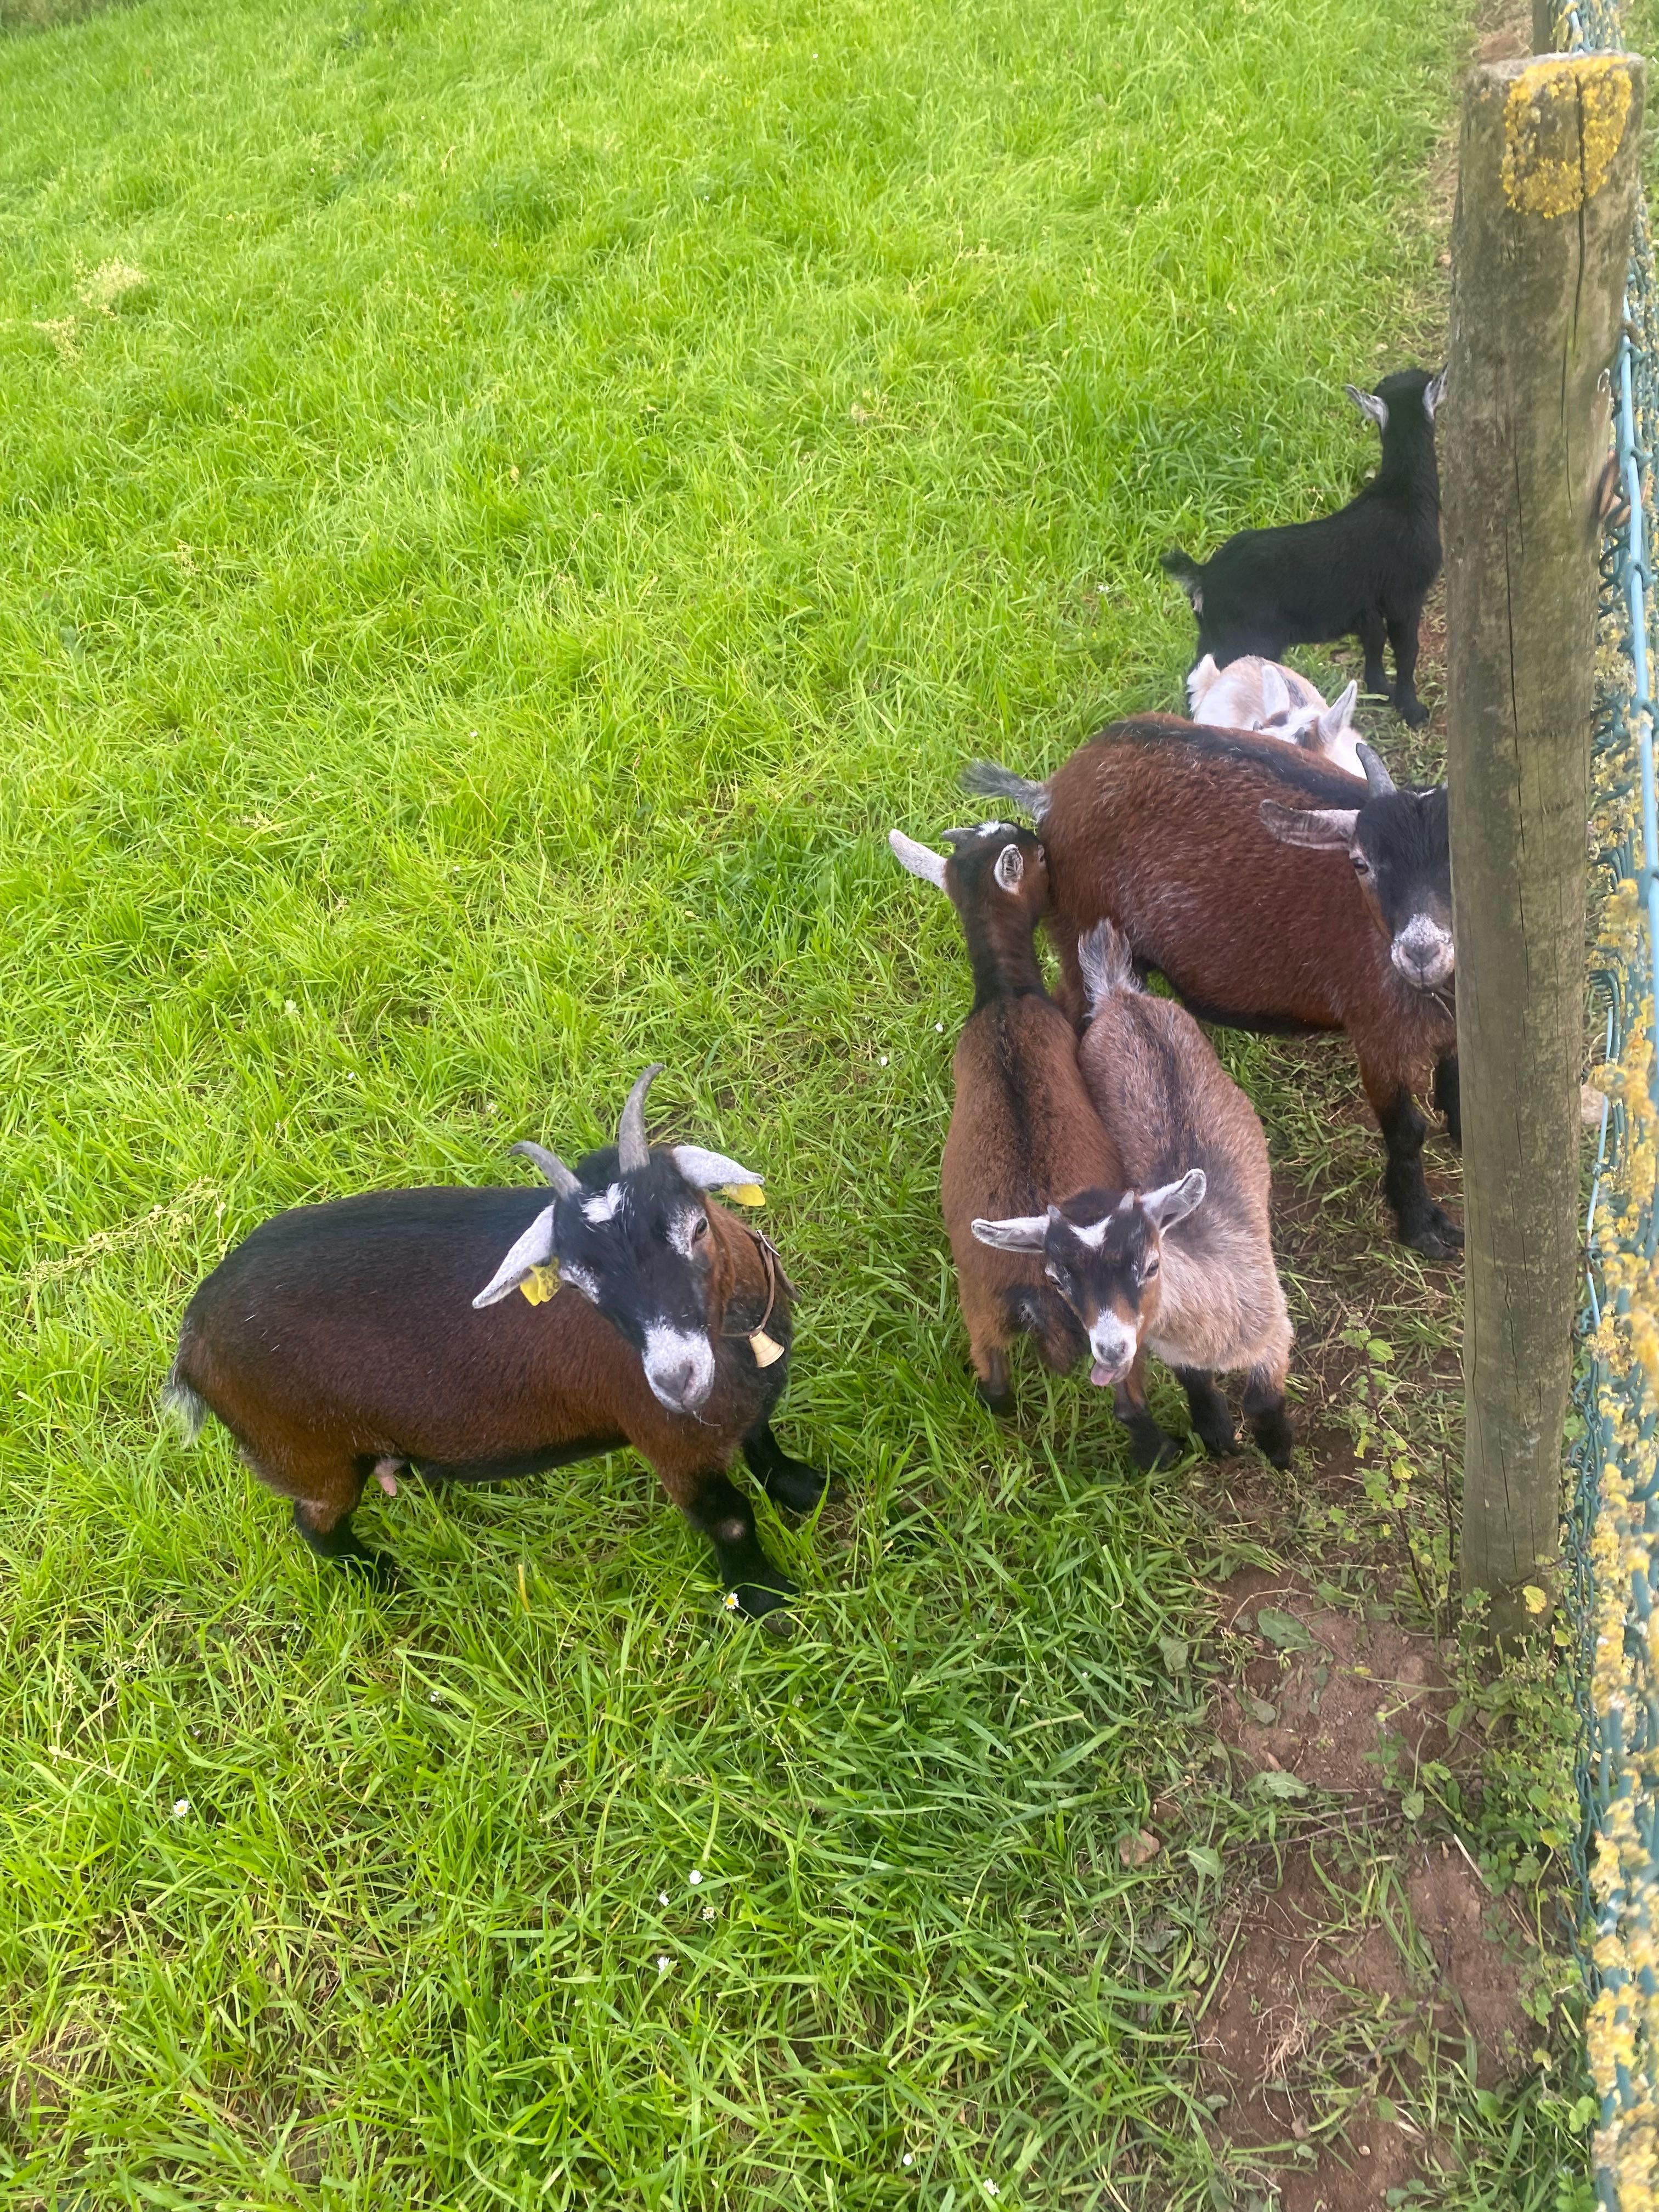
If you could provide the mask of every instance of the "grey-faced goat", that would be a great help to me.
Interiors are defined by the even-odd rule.
[[[368,1480],[409,1466],[423,1480],[484,1483],[530,1474],[630,1444],[652,1463],[668,1493],[712,1544],[731,1605],[757,1616],[784,1602],[794,1587],[761,1548],[750,1503],[727,1476],[738,1449],[775,1501],[804,1511],[817,1504],[829,1479],[783,1453],[769,1426],[787,1376],[791,1332],[789,1288],[769,1245],[705,1194],[757,1183],[738,1162],[696,1146],[651,1147],[642,1113],[654,1066],[640,1076],[623,1110],[617,1144],[587,1154],[574,1171],[537,1145],[521,1145],[554,1188],[551,1204],[534,1188],[432,1188],[380,1191],[281,1213],[255,1230],[200,1285],[188,1306],[166,1395],[193,1437],[210,1410],[233,1432],[256,1474],[292,1501],[295,1528],[318,1554],[388,1576],[385,1558],[355,1537],[351,1521]]]
[[[1292,1334],[1270,1242],[1270,1169],[1262,1126],[1247,1097],[1226,1074],[1196,1022],[1179,1004],[1140,992],[1127,942],[1109,921],[1099,923],[1078,946],[1088,1018],[1079,1054],[1085,1083],[1119,1154],[1129,1188],[1103,1212],[1073,1205],[1021,1218],[975,1221],[975,1236],[1002,1249],[1041,1254],[1048,1278],[1089,1336],[1096,1383],[1111,1384],[1143,1463],[1151,1464],[1171,1445],[1146,1407],[1143,1367],[1149,1351],[1173,1369],[1187,1393],[1195,1432],[1213,1455],[1235,1449],[1231,1417],[1215,1375],[1245,1371],[1244,1413],[1257,1444],[1275,1465],[1288,1465],[1295,1444],[1283,1397]]]

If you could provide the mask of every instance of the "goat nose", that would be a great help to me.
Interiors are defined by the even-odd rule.
[[[644,1365],[648,1383],[661,1403],[677,1411],[693,1411],[707,1396],[714,1378],[714,1359],[707,1341],[680,1329],[654,1328],[647,1332]]]

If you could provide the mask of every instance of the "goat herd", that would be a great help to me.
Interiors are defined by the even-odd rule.
[[[1147,1408],[1143,1370],[1149,1349],[1175,1369],[1208,1451],[1235,1448],[1218,1373],[1245,1371],[1243,1412],[1256,1444],[1280,1466],[1294,1449],[1284,1393],[1292,1334],[1271,1246],[1269,1164],[1261,1121],[1192,1017],[1260,1030],[1346,1031],[1386,1146],[1385,1190],[1405,1242],[1439,1258],[1462,1243],[1424,1182],[1422,1087],[1459,1135],[1446,792],[1400,787],[1350,726],[1354,685],[1332,707],[1277,659],[1289,644],[1359,636],[1366,686],[1421,722],[1413,681],[1421,605],[1441,561],[1433,420],[1444,379],[1407,369],[1352,398],[1382,430],[1382,467],[1347,507],[1310,524],[1235,536],[1206,565],[1167,554],[1198,616],[1200,659],[1188,682],[1193,720],[1146,714],[1104,728],[1042,784],[981,763],[967,770],[969,788],[1017,804],[1037,831],[999,820],[947,833],[949,858],[892,831],[900,862],[951,896],[966,939],[975,995],[955,1053],[956,1104],[942,1162],[942,1196],[981,1397],[998,1413],[1010,1409],[1009,1346],[1029,1333],[1059,1373],[1087,1355],[1147,1467],[1174,1448]],[[770,1242],[708,1196],[759,1202],[759,1175],[698,1146],[652,1146],[643,1117],[652,1066],[629,1092],[615,1142],[569,1167],[535,1144],[520,1144],[552,1189],[430,1188],[378,1192],[288,1212],[263,1224],[200,1285],[187,1310],[166,1395],[193,1437],[214,1412],[320,1555],[385,1575],[386,1561],[355,1535],[351,1520],[368,1480],[500,1481],[632,1444],[714,1548],[730,1607],[758,1617],[793,1591],[761,1547],[750,1501],[729,1477],[738,1450],[775,1503],[810,1511],[830,1478],[784,1453],[769,1425],[787,1373],[793,1289]],[[1047,992],[1034,938],[1044,921],[1063,973],[1058,1000]],[[1140,990],[1156,969],[1184,1003]]]

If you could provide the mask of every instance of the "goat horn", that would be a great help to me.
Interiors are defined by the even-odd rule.
[[[644,1101],[653,1082],[663,1070],[663,1063],[653,1063],[644,1070],[631,1089],[620,1117],[617,1141],[619,1170],[627,1174],[646,1167],[648,1158],[648,1144],[644,1124]]]
[[[523,1155],[532,1161],[557,1194],[562,1197],[580,1188],[578,1177],[553,1153],[532,1140],[520,1140],[509,1148],[511,1152]]]
[[[1388,795],[1395,792],[1396,787],[1387,767],[1376,752],[1368,744],[1358,742],[1356,749],[1364,774],[1369,797],[1374,798]]]

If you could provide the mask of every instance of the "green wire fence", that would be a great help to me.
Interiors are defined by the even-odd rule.
[[[1576,1854],[1587,1923],[1583,1957],[1590,1993],[1588,2056],[1601,2106],[1594,2151],[1597,2197],[1612,2212],[1659,2212],[1659,1621],[1650,1580],[1659,1527],[1659,1225],[1654,1206],[1654,1013],[1659,952],[1659,816],[1656,812],[1652,700],[1652,459],[1659,410],[1659,321],[1655,313],[1651,246],[1639,204],[1622,335],[1611,377],[1620,498],[1604,548],[1593,762],[1593,827],[1600,866],[1599,928],[1589,984],[1602,1055],[1600,1136],[1586,1224],[1587,1267],[1577,1402],[1576,1486],[1565,1543],[1583,1735],[1578,1773],[1583,1820]],[[1623,46],[1621,10],[1609,0],[1589,0],[1556,14],[1558,50],[1616,51]]]

